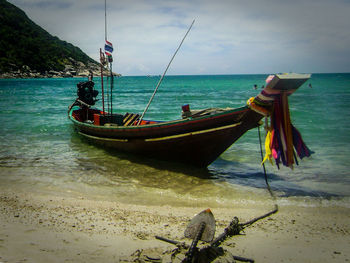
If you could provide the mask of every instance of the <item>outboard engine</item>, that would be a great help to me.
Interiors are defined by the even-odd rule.
[[[78,99],[87,104],[92,106],[93,105],[94,105],[97,100],[96,98],[98,94],[98,91],[93,89],[94,85],[94,82],[92,81],[84,81],[86,82],[81,82],[77,84],[77,91]]]

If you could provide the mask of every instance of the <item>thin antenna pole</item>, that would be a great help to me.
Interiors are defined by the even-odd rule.
[[[182,40],[174,54],[171,59],[166,68],[157,85],[148,103],[137,124],[138,125],[140,124],[143,118],[151,103],[162,81],[174,58],[182,45],[184,41],[191,29],[195,21],[196,20],[193,20],[190,26]]]

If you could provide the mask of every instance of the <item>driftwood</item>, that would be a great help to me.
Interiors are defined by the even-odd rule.
[[[254,260],[247,258],[233,255],[219,246],[227,239],[236,235],[240,235],[243,230],[258,221],[268,217],[278,212],[277,204],[274,210],[244,223],[240,223],[238,218],[236,217],[231,221],[227,228],[225,228],[224,232],[215,239],[210,242],[206,239],[202,241],[210,243],[210,244],[199,249],[197,246],[199,239],[200,241],[204,232],[213,229],[208,220],[212,215],[210,211],[206,210],[194,217],[187,228],[184,235],[193,239],[192,244],[188,246],[186,243],[168,239],[163,237],[157,236],[154,238],[174,245],[178,247],[171,252],[171,258],[164,262],[179,262],[177,263],[196,262],[201,263],[214,262],[219,263],[240,261],[241,262],[254,262]],[[192,233],[190,236],[186,235],[192,229]],[[151,261],[153,260],[147,259]]]

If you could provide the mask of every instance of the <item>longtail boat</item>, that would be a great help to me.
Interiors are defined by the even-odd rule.
[[[298,131],[291,125],[287,97],[302,85],[311,76],[307,74],[290,74],[272,75],[268,77],[266,86],[257,97],[249,99],[246,106],[235,109],[210,109],[191,111],[188,104],[182,107],[183,111],[181,119],[170,121],[164,121],[144,120],[143,118],[157,90],[171,63],[192,27],[195,21],[191,24],[160,79],[154,92],[147,106],[142,114],[129,113],[121,114],[113,114],[112,90],[113,86],[112,58],[113,44],[107,40],[106,5],[105,0],[105,38],[104,53],[100,48],[102,104],[102,110],[94,108],[98,91],[94,89],[94,83],[91,76],[88,81],[77,83],[77,98],[69,108],[68,115],[78,133],[94,143],[123,152],[142,155],[143,157],[162,159],[178,162],[200,167],[206,167],[219,157],[229,147],[247,131],[259,125],[259,121],[265,116],[271,116],[271,126],[267,136],[271,149],[267,149],[265,159],[271,161],[273,156],[278,166],[281,161],[285,165],[290,167],[297,161],[293,147],[297,150],[299,157],[309,156],[310,152],[304,144]],[[109,110],[105,111],[104,94],[104,73],[107,69],[110,74],[110,92],[107,96]]]
[[[199,167],[206,167],[214,161],[228,148],[247,131],[258,126],[261,119],[265,116],[272,116],[276,101],[286,98],[310,78],[310,74],[277,74],[269,77],[265,88],[254,98],[248,99],[248,104],[236,109],[208,109],[196,111],[191,110],[187,104],[183,106],[182,118],[171,121],[163,121],[145,120],[141,118],[140,114],[129,113],[121,114],[113,114],[93,107],[98,93],[94,88],[94,81],[81,82],[77,86],[77,93],[78,97],[69,108],[68,116],[74,125],[76,131],[82,136],[96,144],[122,152],[141,155],[145,157],[167,160],[174,162],[179,162]],[[287,133],[293,128],[286,127],[278,138],[281,145],[289,145],[288,138],[293,135]],[[285,159],[290,158],[290,153],[285,152]],[[280,137],[286,135],[286,143]],[[280,129],[284,122],[275,129]],[[294,144],[295,147],[300,147],[305,145],[298,146]]]

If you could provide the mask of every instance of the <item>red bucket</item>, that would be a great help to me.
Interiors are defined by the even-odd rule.
[[[189,104],[186,104],[182,106],[182,108],[183,112],[187,112],[190,111],[190,107]]]
[[[94,118],[94,124],[96,125],[100,125],[100,114],[95,114],[97,113],[93,114]]]

